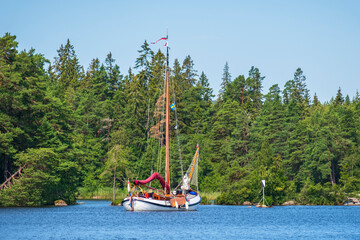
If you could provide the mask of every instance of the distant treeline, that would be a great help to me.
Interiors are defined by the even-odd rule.
[[[118,188],[124,187],[126,179],[145,178],[153,171],[164,172],[163,130],[154,131],[154,126],[160,126],[163,113],[160,103],[164,80],[165,56],[161,51],[153,52],[146,41],[140,48],[134,67],[123,73],[110,52],[103,62],[96,58],[92,60],[86,71],[79,63],[73,46],[69,40],[59,48],[57,56],[52,62],[33,50],[18,51],[16,37],[6,33],[0,40],[0,185],[23,165],[21,175],[11,181],[11,186],[0,191],[0,206],[36,206],[51,204],[59,198],[69,203],[75,203],[78,187],[94,193],[98,188],[111,186],[115,168]],[[175,121],[175,111],[171,111],[171,185],[175,188],[181,177],[181,161],[186,168],[192,159],[198,143],[200,147],[199,180],[199,190],[205,192],[222,192],[215,202],[222,204],[241,204],[245,201],[255,202],[259,200],[260,181],[265,178],[267,201],[271,204],[280,204],[290,199],[305,204],[339,204],[344,202],[345,197],[360,192],[360,95],[343,97],[340,89],[329,102],[320,103],[316,95],[311,97],[306,86],[306,78],[301,68],[296,69],[294,74],[281,90],[278,85],[273,85],[264,96],[262,85],[264,78],[257,67],[252,67],[247,76],[241,75],[232,79],[227,62],[224,68],[220,93],[216,98],[204,72],[198,74],[189,55],[181,63],[176,58],[172,64],[170,77],[172,93],[170,101],[175,103],[177,121]]]

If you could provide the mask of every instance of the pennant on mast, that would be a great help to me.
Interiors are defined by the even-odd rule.
[[[161,38],[155,42],[151,42],[151,44],[155,44],[160,41],[162,40],[166,40],[166,42],[164,46],[167,46],[168,45],[167,40],[169,38],[165,37],[163,37]]]

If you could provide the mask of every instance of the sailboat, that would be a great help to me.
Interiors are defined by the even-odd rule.
[[[165,88],[166,108],[165,135],[166,156],[165,173],[165,181],[159,172],[155,172],[148,178],[144,180],[134,180],[132,188],[129,180],[127,185],[129,196],[122,201],[122,205],[126,211],[181,211],[196,210],[201,201],[201,198],[198,192],[198,189],[195,190],[190,187],[197,184],[197,172],[199,156],[199,145],[196,146],[196,152],[193,160],[178,186],[171,192],[170,185],[169,162],[169,123],[170,107],[173,108],[169,103],[169,47],[167,43],[168,37],[168,33],[167,36],[156,41],[155,43],[162,40],[167,40],[165,45],[167,49],[166,62]],[[146,184],[154,180],[158,180],[163,188],[161,189],[157,189],[147,185]]]

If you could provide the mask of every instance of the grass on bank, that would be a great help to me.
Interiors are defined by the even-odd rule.
[[[91,199],[108,200],[112,200],[113,196],[113,188],[111,187],[103,187],[96,190],[92,192],[93,191],[88,191],[86,188],[82,187],[81,186],[78,190],[78,194],[77,199]],[[128,194],[128,193],[126,189],[121,189],[117,188],[115,192],[116,198],[116,200],[120,200],[120,203]]]
[[[201,204],[204,205],[210,205],[217,204],[216,198],[217,199],[221,194],[221,192],[200,192],[200,195],[202,199]]]

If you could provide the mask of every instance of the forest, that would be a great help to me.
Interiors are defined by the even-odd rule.
[[[94,58],[86,70],[80,64],[74,48],[69,39],[58,48],[56,59],[50,60],[34,50],[19,50],[16,36],[6,33],[0,40],[0,185],[22,167],[19,177],[11,181],[11,186],[0,190],[0,206],[41,206],[51,204],[60,199],[72,204],[77,200],[79,187],[93,193],[101,187],[111,187],[113,183],[113,174],[116,170],[116,186],[120,189],[126,188],[127,179],[146,179],[154,170],[164,174],[162,131],[154,132],[154,126],[162,124],[158,117],[164,112],[159,101],[163,93],[166,59],[164,53],[151,47],[146,41],[139,48],[134,67],[121,71],[110,51],[102,60]],[[223,68],[220,93],[214,93],[204,72],[198,72],[189,54],[184,60],[175,59],[170,65],[171,102],[175,103],[176,111],[171,111],[170,121],[171,135],[170,149],[171,185],[175,187],[181,177],[182,164],[187,167],[194,156],[196,145],[200,145],[199,179],[199,192],[219,192],[215,202],[219,204],[239,205],[246,201],[256,202],[261,188],[260,181],[266,179],[266,194],[268,203],[276,205],[293,199],[300,204],[328,205],[343,204],[347,198],[359,194],[360,187],[360,96],[342,96],[341,87],[331,100],[321,103],[316,95],[310,96],[306,83],[306,76],[301,68],[296,69],[284,86],[273,85],[265,91],[262,84],[265,78],[257,67],[251,67],[246,74],[232,77],[227,62]]]

